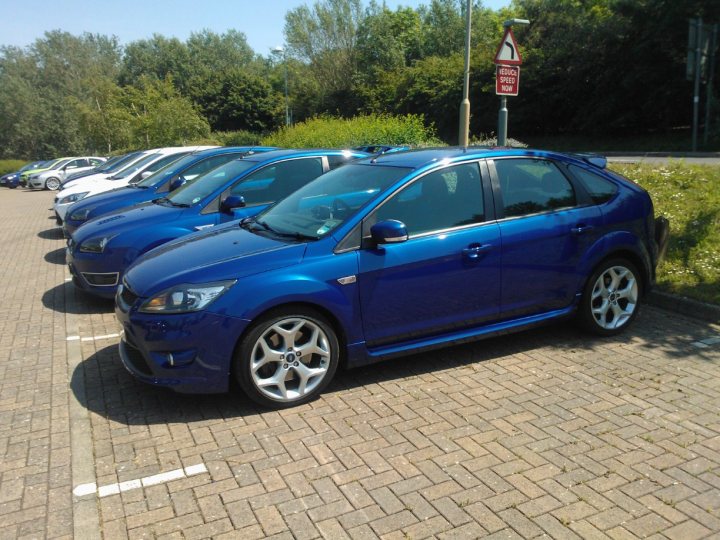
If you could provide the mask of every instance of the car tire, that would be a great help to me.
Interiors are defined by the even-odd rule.
[[[249,398],[263,406],[276,409],[287,408],[308,402],[316,398],[331,381],[338,367],[340,351],[340,344],[332,325],[320,314],[313,310],[299,307],[276,310],[256,322],[247,333],[237,350],[233,363],[233,373],[239,385]]]
[[[60,181],[59,179],[54,177],[51,177],[46,180],[45,184],[45,188],[49,190],[55,191],[59,189],[60,185]]]
[[[607,260],[598,265],[586,284],[581,300],[578,317],[580,322],[585,329],[597,335],[604,336],[612,336],[624,331],[639,313],[642,285],[640,275],[635,265],[626,259],[616,258]]]

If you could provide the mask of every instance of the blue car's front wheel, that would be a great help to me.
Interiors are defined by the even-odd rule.
[[[284,408],[305,403],[317,397],[332,379],[338,366],[339,352],[339,343],[333,328],[319,313],[303,308],[275,311],[257,322],[243,340],[234,361],[234,373],[241,388],[253,400],[262,405],[275,408]]]

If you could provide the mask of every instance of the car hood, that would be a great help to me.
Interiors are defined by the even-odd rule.
[[[186,209],[150,203],[141,205],[110,213],[88,221],[75,231],[72,236],[74,242],[79,244],[88,239],[105,236],[110,236],[114,237],[128,230],[140,227],[152,227],[178,220]]]
[[[169,287],[183,283],[204,283],[222,280],[236,279],[263,272],[295,265],[301,261],[306,249],[306,244],[288,243],[257,235],[242,229],[237,225],[195,234],[159,247],[145,254],[134,263],[127,272],[125,278],[132,291],[141,296],[149,296]]]
[[[84,186],[87,182],[91,184],[97,181],[102,181],[108,178],[108,174],[104,173],[95,173],[90,175],[68,180],[65,182],[63,184],[64,189],[72,189],[80,186]]]

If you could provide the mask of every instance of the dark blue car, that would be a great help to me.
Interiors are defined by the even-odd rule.
[[[13,189],[17,188],[20,183],[20,176],[23,171],[39,168],[46,161],[42,161],[42,160],[29,163],[17,171],[4,175],[0,177],[0,186],[4,186]]]
[[[141,254],[177,238],[199,230],[224,224],[256,213],[275,201],[283,198],[323,173],[367,154],[351,151],[321,150],[281,150],[244,156],[226,163],[195,179],[167,196],[121,211],[114,212],[88,222],[76,230],[69,240],[66,257],[75,285],[97,296],[112,298],[126,268]]]
[[[605,159],[574,157],[546,151],[448,148],[389,154],[347,165],[324,175],[263,212],[234,226],[197,234],[148,253],[128,269],[116,299],[116,314],[124,330],[119,352],[126,368],[141,380],[181,392],[218,392],[227,390],[232,377],[254,401],[268,406],[287,407],[311,400],[330,382],[342,358],[351,368],[391,357],[517,330],[575,314],[590,331],[608,336],[624,330],[636,316],[641,299],[654,283],[656,265],[667,240],[667,220],[654,218],[652,200],[642,188],[605,168]]]
[[[152,175],[138,182],[80,200],[69,208],[63,223],[63,232],[67,238],[80,226],[86,222],[114,211],[146,202],[167,194],[181,186],[185,181],[193,179],[229,161],[237,158],[239,154],[258,153],[275,150],[275,147],[261,147],[245,146],[243,147],[227,147],[198,151],[184,156],[161,169]]]

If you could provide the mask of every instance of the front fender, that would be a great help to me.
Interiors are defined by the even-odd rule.
[[[353,251],[343,254],[319,258],[313,262],[305,261],[302,266],[287,267],[242,278],[238,282],[232,289],[232,294],[225,295],[213,305],[213,311],[221,310],[228,314],[241,319],[256,320],[270,310],[290,304],[302,304],[314,306],[333,316],[348,346],[363,340],[358,291],[356,282],[341,284],[337,279],[356,275],[358,268],[357,254]],[[283,295],[278,295],[278,291],[284,291]]]

